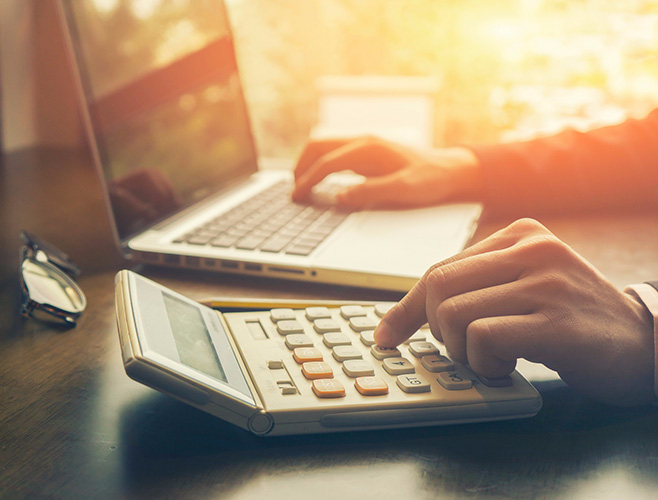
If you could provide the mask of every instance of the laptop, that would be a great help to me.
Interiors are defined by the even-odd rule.
[[[302,205],[291,202],[292,171],[258,168],[258,156],[236,62],[234,41],[226,8],[221,0],[181,4],[173,2],[154,8],[147,2],[86,2],[59,0],[59,8],[77,85],[83,121],[101,185],[116,244],[125,257],[141,263],[400,291],[407,291],[429,266],[462,250],[472,235],[482,207],[471,203],[398,211],[379,210],[345,213],[330,203]]]

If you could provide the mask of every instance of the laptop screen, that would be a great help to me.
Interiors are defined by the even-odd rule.
[[[220,0],[157,2],[134,0],[62,0],[88,112],[92,142],[96,147],[117,231],[122,242],[176,212],[215,193],[235,179],[251,174],[256,170],[256,154],[236,64],[232,36],[225,8]]]

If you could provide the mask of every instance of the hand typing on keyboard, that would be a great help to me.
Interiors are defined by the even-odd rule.
[[[297,201],[308,200],[313,188],[330,174],[343,171],[351,171],[365,177],[364,182],[347,187],[336,194],[336,202],[351,209],[409,207],[427,206],[458,198],[472,200],[480,197],[482,181],[477,157],[467,148],[450,148],[421,152],[375,138],[363,138],[353,140],[327,140],[310,142],[300,157],[295,170],[295,188],[292,194],[293,199]]]
[[[385,315],[375,330],[374,338],[379,346],[396,347],[427,321],[433,335],[444,343],[451,357],[461,363],[468,363],[473,371],[485,377],[499,377],[513,371],[518,357],[541,363],[558,372],[565,382],[586,395],[604,402],[622,405],[645,404],[656,400],[653,390],[654,356],[652,319],[644,307],[630,295],[621,292],[588,262],[536,221],[525,219],[516,222],[463,252],[432,267],[405,297]]]

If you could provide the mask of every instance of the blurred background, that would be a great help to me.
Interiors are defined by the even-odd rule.
[[[296,157],[309,135],[321,136],[373,133],[421,147],[520,140],[570,127],[583,130],[644,115],[658,104],[658,0],[493,0],[486,2],[479,0],[227,0],[241,73],[261,157],[286,160]],[[2,80],[2,129],[4,148],[9,151],[35,145],[74,147],[83,143],[69,71],[52,0],[1,0],[0,5],[0,73]],[[132,17],[153,16],[164,18],[181,9],[190,13],[187,24],[169,28],[165,34],[154,22],[152,53],[144,57],[156,58],[175,51],[178,45],[198,42],[208,27],[194,13],[206,0],[86,0],[101,7],[104,17],[97,43],[128,26]],[[113,68],[107,62],[107,78],[110,86]]]

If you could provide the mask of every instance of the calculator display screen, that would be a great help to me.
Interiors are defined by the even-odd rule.
[[[210,335],[200,310],[196,307],[179,299],[172,295],[163,292],[164,303],[174,339],[177,352],[181,363],[191,368],[217,379],[227,382],[226,375],[212,343]]]

